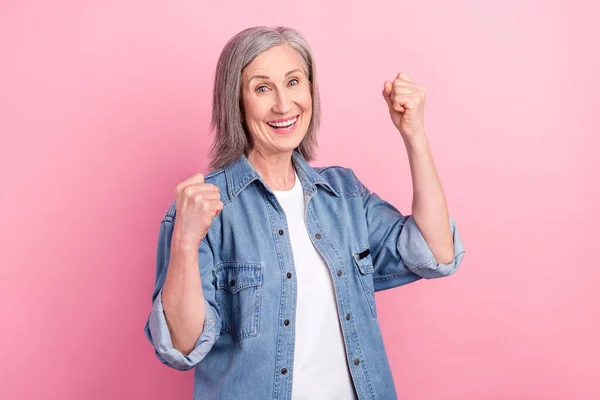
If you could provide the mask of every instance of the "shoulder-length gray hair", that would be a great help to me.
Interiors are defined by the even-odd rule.
[[[258,26],[243,30],[230,39],[223,49],[218,60],[214,82],[211,130],[215,130],[215,137],[210,151],[211,159],[210,168],[216,169],[236,160],[243,154],[248,155],[252,145],[249,134],[243,122],[243,113],[241,85],[242,72],[260,53],[278,45],[287,45],[296,51],[304,64],[305,72],[309,79],[312,101],[312,117],[306,135],[296,149],[307,161],[313,160],[317,143],[316,135],[320,122],[320,101],[316,75],[315,63],[310,46],[300,33],[292,28]]]

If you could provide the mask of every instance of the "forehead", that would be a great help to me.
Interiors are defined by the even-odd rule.
[[[280,46],[275,46],[259,54],[243,71],[243,75],[246,79],[256,73],[267,75],[273,78],[284,76],[285,73],[296,68],[305,71],[305,68],[301,58],[296,51],[288,46],[282,45]]]

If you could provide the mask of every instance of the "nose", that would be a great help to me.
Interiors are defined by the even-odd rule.
[[[288,114],[291,109],[291,103],[289,98],[287,94],[283,91],[279,91],[276,98],[276,101],[273,107],[273,111],[276,113],[283,114]]]

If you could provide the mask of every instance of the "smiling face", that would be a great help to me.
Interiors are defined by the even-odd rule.
[[[242,72],[242,95],[245,123],[252,139],[252,151],[257,151],[264,156],[279,154],[290,153],[299,145],[306,134],[312,115],[312,101],[310,87],[310,83],[300,56],[291,48],[287,46],[276,46],[259,54]]]

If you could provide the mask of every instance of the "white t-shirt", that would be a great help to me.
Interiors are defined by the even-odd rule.
[[[285,211],[294,258],[298,289],[295,327],[295,343],[292,400],[356,399],[355,393],[346,359],[345,347],[339,321],[332,277],[324,260],[312,243],[305,225],[305,206],[302,186],[297,173],[294,187],[288,191],[273,191],[279,203]]]

